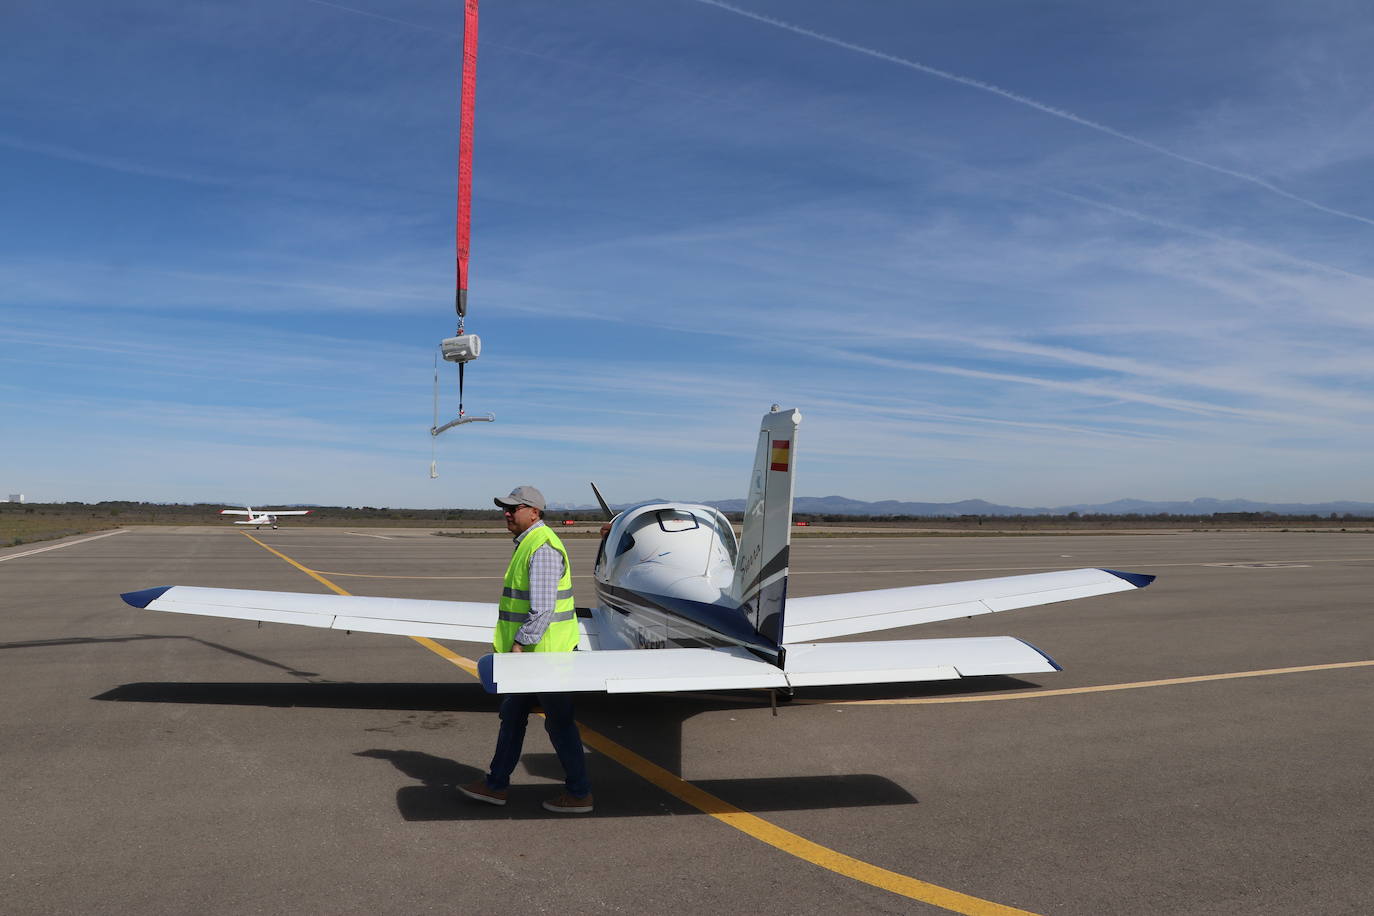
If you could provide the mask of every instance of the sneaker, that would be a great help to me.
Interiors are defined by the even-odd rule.
[[[506,806],[508,792],[504,790],[496,790],[489,787],[484,778],[467,785],[458,787],[458,791],[465,796],[473,800],[497,806]]]
[[[589,793],[584,796],[573,796],[566,791],[556,798],[545,800],[542,804],[543,808],[554,813],[567,814],[577,814],[590,813],[593,809],[593,796]]]

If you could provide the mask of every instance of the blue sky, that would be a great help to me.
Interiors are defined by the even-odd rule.
[[[430,481],[433,352],[452,331],[460,0],[70,0],[15,0],[0,15],[7,53],[0,55],[0,489],[37,499],[290,502],[421,507],[479,506],[518,483],[536,483],[555,502],[588,503],[593,478],[613,500],[743,496],[758,416],[772,403],[801,408],[798,494],[1045,505],[1133,498],[1374,499],[1374,102],[1374,12],[1359,2],[1044,3],[920,2],[777,0],[504,0],[483,6],[478,71],[469,329],[483,336],[484,354],[468,371],[467,409],[499,418],[449,431],[435,443],[441,478]],[[442,413],[456,412],[456,370],[444,366]]]

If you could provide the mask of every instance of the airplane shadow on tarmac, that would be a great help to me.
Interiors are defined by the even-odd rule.
[[[217,643],[189,636],[175,635],[136,634],[123,636],[103,637],[70,637],[7,643],[0,643],[0,650],[43,648],[78,645],[135,642],[149,640],[161,640],[168,639],[189,641],[251,661],[281,670],[293,676],[304,678],[318,677],[317,673],[298,670],[260,656]]]
[[[522,765],[529,774],[555,782],[534,785],[512,783],[507,806],[495,807],[472,801],[458,794],[456,787],[482,778],[484,770],[442,757],[415,751],[375,749],[359,752],[358,756],[386,760],[407,776],[422,782],[397,791],[397,808],[406,821],[547,819],[552,816],[541,808],[540,802],[558,793],[563,775],[555,754],[523,754]],[[691,781],[693,785],[738,807],[753,812],[916,804],[918,800],[894,782],[877,775],[860,774],[837,776],[791,777]],[[597,758],[593,755],[591,765],[597,799],[596,817],[633,817],[694,814],[700,811],[659,791],[646,791],[597,767]]]
[[[499,698],[486,693],[477,683],[273,683],[251,682],[141,682],[122,685],[92,698],[100,701],[310,708],[381,709],[407,711],[492,712],[490,746],[482,747],[483,761],[495,743]],[[357,756],[384,760],[420,785],[403,786],[395,796],[399,812],[407,821],[546,818],[539,801],[556,793],[563,774],[554,754],[528,752],[521,757],[524,771],[535,778],[554,782],[512,785],[509,805],[500,808],[473,802],[458,794],[456,787],[481,778],[485,769],[420,751],[376,748],[357,752]],[[579,720],[597,731],[633,736],[634,751],[677,774],[681,771],[681,723],[700,712],[737,709],[770,721],[767,706],[757,693],[695,699],[657,696],[591,698],[579,704]],[[913,804],[918,800],[895,782],[874,774],[693,781],[699,788],[747,811],[798,810]],[[643,786],[639,779],[593,752],[588,760],[595,784],[601,788],[597,816],[650,816],[697,813],[697,809]],[[531,733],[540,728],[538,718],[531,718]]]
[[[493,713],[489,746],[481,748],[483,763],[495,743],[497,699],[474,683],[381,683],[143,682],[123,685],[92,698],[104,701],[285,707]],[[526,753],[521,760],[525,773],[545,782],[521,784],[519,770],[506,807],[488,806],[465,799],[455,788],[482,777],[484,769],[477,766],[415,750],[373,748],[356,752],[357,756],[384,760],[418,784],[403,786],[396,794],[397,811],[408,821],[547,818],[538,801],[555,793],[563,775],[554,754]],[[587,727],[612,736],[640,755],[674,773],[682,773],[682,731],[685,720],[705,712],[732,710],[759,718],[759,727],[784,726],[789,706],[783,703],[777,721],[769,713],[766,691],[750,691],[733,694],[693,695],[585,695],[578,700],[578,719]],[[919,804],[910,792],[885,777],[871,774],[694,780],[695,786],[745,811],[779,811]],[[647,790],[640,778],[594,752],[588,760],[598,795],[597,816],[656,816],[698,813],[697,809],[660,791]],[[883,685],[808,690],[806,699],[849,700],[974,694],[1037,686],[1012,677],[988,677],[930,684]],[[539,728],[538,720],[530,721],[531,732]]]
[[[170,638],[190,639],[277,669],[298,679],[288,683],[240,682],[141,682],[122,685],[92,698],[100,701],[249,706],[492,713],[491,744],[494,748],[499,700],[474,683],[322,682],[317,675],[228,647],[190,637],[138,635],[106,638],[79,638],[0,644],[0,648],[34,648],[70,644]],[[736,693],[611,695],[585,694],[578,698],[578,718],[585,726],[632,746],[631,750],[675,774],[682,773],[682,731],[685,720],[702,713],[731,709],[760,718],[760,726],[787,718],[785,702],[778,720],[769,715],[768,691],[741,691]],[[386,760],[402,774],[421,783],[398,789],[396,803],[401,816],[411,821],[548,817],[537,802],[555,792],[563,774],[554,754],[526,753],[521,760],[526,773],[547,783],[512,785],[509,804],[502,808],[473,802],[458,794],[455,787],[479,779],[484,769],[415,750],[375,748],[356,752],[357,756]],[[746,811],[778,811],[918,804],[917,798],[891,780],[872,774],[726,779],[693,781],[694,786]],[[593,752],[589,762],[598,794],[597,816],[652,816],[698,812],[695,808],[660,791],[646,791],[640,777]],[[961,695],[1039,686],[1013,677],[998,676],[929,683],[807,689],[805,699],[833,701]]]

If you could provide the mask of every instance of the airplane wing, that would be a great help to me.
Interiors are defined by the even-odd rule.
[[[1141,588],[1153,581],[1153,576],[1090,568],[968,581],[787,599],[785,608],[783,644],[793,643],[978,615]]]
[[[628,693],[773,688],[950,680],[971,676],[1040,673],[1061,670],[1053,660],[1031,645],[1011,637],[964,638],[788,645],[784,670],[762,660],[741,647],[719,648],[634,649],[567,653],[487,654],[477,664],[484,688],[491,693],[587,692]]]
[[[911,682],[957,679],[963,677],[1054,672],[1063,669],[1048,656],[1033,646],[1011,636],[787,645],[786,650],[786,677],[792,687],[831,685]]]
[[[247,516],[255,514],[245,510],[231,509],[223,509],[218,513],[224,515],[243,515]]]
[[[263,510],[262,514],[269,514],[275,516],[291,516],[311,514],[312,510]]]
[[[665,692],[708,689],[743,689],[788,686],[783,671],[740,647],[716,648],[633,649],[562,653],[495,653],[482,656],[477,665],[484,688],[492,693],[604,691],[610,693]]]
[[[120,596],[131,606],[159,611],[300,625],[332,629],[491,643],[499,606],[495,603],[462,602],[174,586],[145,589]]]

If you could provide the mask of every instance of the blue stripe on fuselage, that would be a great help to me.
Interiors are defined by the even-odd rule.
[[[597,590],[603,607],[631,617],[637,614],[651,618],[654,622],[701,631],[702,638],[708,640],[714,639],[775,655],[780,651],[779,645],[756,631],[738,608],[661,595],[638,592],[627,588],[597,583]]]

